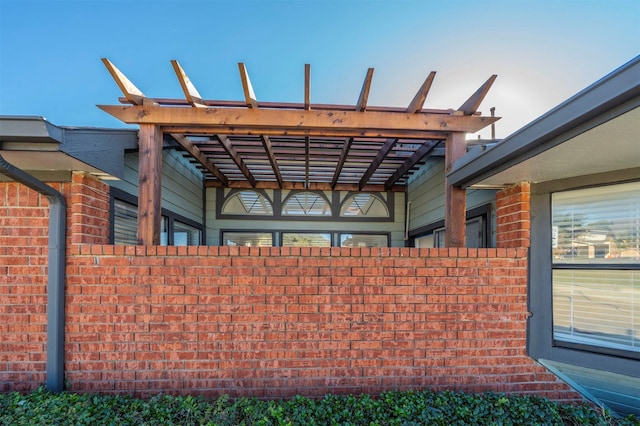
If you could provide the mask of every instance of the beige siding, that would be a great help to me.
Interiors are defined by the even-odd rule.
[[[200,223],[203,219],[202,174],[179,153],[172,150],[164,150],[163,154],[162,187],[162,207],[175,213]],[[118,188],[134,196],[138,196],[138,153],[125,154],[124,180],[109,181],[110,186]]]

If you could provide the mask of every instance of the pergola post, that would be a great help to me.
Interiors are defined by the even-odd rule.
[[[466,142],[465,133],[461,132],[451,132],[447,137],[445,144],[445,247],[466,247],[466,190],[462,188],[451,186],[446,175],[452,170],[454,163],[466,153]]]
[[[140,124],[139,137],[139,185],[138,208],[138,245],[160,245],[161,208],[161,187],[162,165],[162,132],[158,126],[151,124]]]

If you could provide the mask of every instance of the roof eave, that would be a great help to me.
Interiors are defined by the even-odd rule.
[[[474,158],[460,161],[448,175],[449,182],[455,186],[464,187],[481,184],[483,180],[524,161],[544,151],[560,144],[574,135],[570,130],[592,121],[592,127],[600,124],[595,118],[617,107],[616,114],[621,114],[638,106],[640,102],[640,56],[638,56],[509,136],[493,147],[482,152]]]

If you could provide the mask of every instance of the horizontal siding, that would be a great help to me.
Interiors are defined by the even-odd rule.
[[[179,153],[173,150],[163,150],[162,189],[162,207],[170,211],[200,223],[202,222],[203,201],[202,192],[202,174]],[[125,154],[124,180],[110,181],[109,184],[132,195],[138,196],[138,153],[133,153]]]

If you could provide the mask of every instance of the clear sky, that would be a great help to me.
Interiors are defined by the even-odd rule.
[[[369,105],[407,106],[430,71],[438,71],[425,106],[429,108],[458,108],[492,73],[499,76],[479,110],[488,115],[491,106],[502,119],[497,123],[497,137],[505,137],[639,54],[640,50],[640,0],[509,0],[390,1],[322,0],[257,1],[89,0],[64,1],[0,0],[0,115],[39,115],[60,126],[127,127],[97,108],[95,104],[116,104],[121,93],[99,59],[107,57],[148,97],[184,97],[169,61],[177,58],[204,99],[243,100],[237,62],[246,63],[258,101],[303,102],[304,63],[311,64],[311,102],[355,104],[368,68],[375,67]],[[489,137],[489,129],[480,132],[481,137]]]

